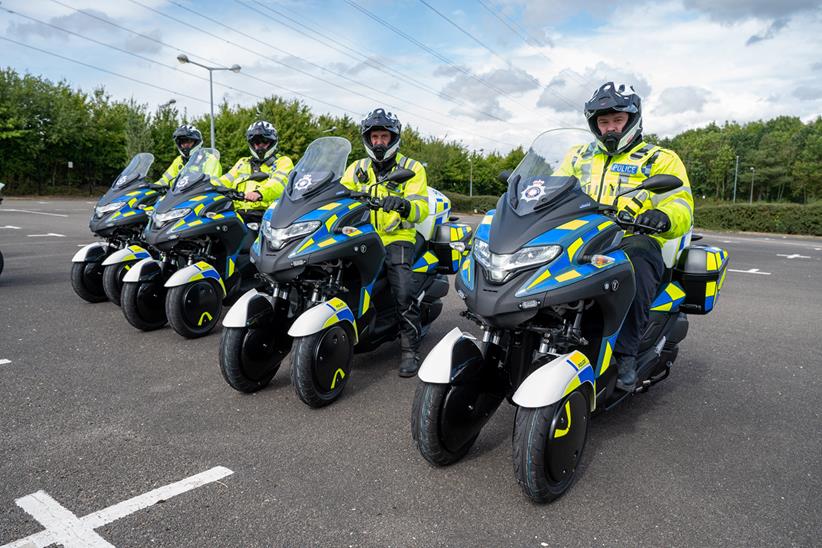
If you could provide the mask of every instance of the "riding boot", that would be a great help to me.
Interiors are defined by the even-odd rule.
[[[399,374],[400,377],[406,378],[415,376],[420,366],[420,360],[419,353],[412,351],[406,351],[404,350],[401,355]]]
[[[636,362],[636,357],[628,355],[619,355],[617,358],[618,373],[617,388],[628,392],[633,391],[637,381]]]

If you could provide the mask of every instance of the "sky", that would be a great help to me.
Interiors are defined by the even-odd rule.
[[[644,130],[666,137],[713,122],[746,122],[788,114],[808,121],[822,114],[822,2],[818,0],[693,0],[654,1],[594,0],[572,2],[553,0],[137,0],[1,0],[0,11],[0,64],[89,91],[101,85],[115,98],[133,98],[151,109],[172,99],[192,117],[209,111],[208,71],[176,60],[181,52],[200,64],[216,67],[242,66],[240,72],[214,71],[214,100],[249,105],[273,94],[302,100],[316,113],[347,114],[357,120],[379,105],[397,114],[405,125],[417,128],[424,134],[461,142],[470,149],[503,152],[528,143],[543,130],[559,127],[587,127],[581,108],[597,86],[608,81],[631,84],[643,98]]]

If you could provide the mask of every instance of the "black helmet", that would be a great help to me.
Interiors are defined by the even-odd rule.
[[[596,90],[590,100],[585,103],[584,111],[590,130],[594,135],[600,148],[609,155],[622,153],[632,145],[641,135],[642,130],[641,99],[630,85],[624,84],[616,85],[612,82],[608,82]],[[600,134],[597,124],[598,115],[622,111],[628,114],[628,121],[621,132],[608,132],[604,135]]]
[[[278,134],[275,128],[270,122],[264,121],[259,121],[251,124],[246,131],[246,139],[252,156],[258,160],[265,161],[277,151],[278,145]],[[261,147],[263,144],[267,144],[266,148]]]
[[[186,161],[202,146],[203,140],[201,132],[194,125],[185,125],[185,124],[178,127],[173,134],[173,140],[179,152]],[[194,144],[190,146],[182,146],[181,141],[193,140]]]
[[[367,153],[373,160],[379,164],[393,159],[396,154],[400,144],[400,138],[402,125],[397,117],[381,108],[378,108],[369,113],[361,123],[360,130],[363,143]],[[373,147],[370,138],[370,132],[375,129],[381,129],[389,131],[392,135],[391,140],[387,146],[379,145]]]

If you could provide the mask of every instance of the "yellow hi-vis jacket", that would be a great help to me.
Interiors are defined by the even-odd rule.
[[[425,168],[421,163],[397,153],[395,159],[396,164],[392,171],[398,168],[405,168],[414,171],[416,175],[404,183],[393,187],[393,183],[384,183],[378,184],[376,174],[370,158],[362,159],[350,164],[341,179],[340,183],[351,190],[367,192],[372,186],[376,184],[376,195],[381,198],[391,195],[403,197],[411,203],[411,209],[407,219],[402,219],[397,211],[388,212],[381,210],[371,212],[371,220],[385,245],[396,242],[415,242],[415,224],[424,220],[429,212],[428,201],[427,178]],[[358,168],[367,174],[368,180],[361,183],[357,176]]]
[[[561,166],[552,175],[572,175],[578,178],[583,190],[598,202],[611,205],[618,193],[637,186],[650,176],[664,174],[676,176],[683,182],[683,186],[667,193],[654,193],[644,190],[619,197],[617,205],[618,211],[625,210],[635,216],[650,209],[657,209],[665,213],[670,219],[671,227],[668,231],[651,236],[662,246],[666,241],[682,237],[692,228],[694,205],[690,185],[684,164],[675,152],[643,142],[620,154],[609,157],[593,143],[574,146],[566,155]]]
[[[172,162],[155,184],[166,186],[170,188],[174,179],[179,173],[181,171],[185,164],[181,155],[178,155]]]
[[[284,190],[288,175],[294,166],[290,158],[286,156],[275,155],[266,162],[259,164],[259,171],[269,174],[269,179],[262,181],[255,181],[247,180],[244,176],[251,175],[254,171],[252,164],[251,157],[244,157],[239,159],[232,168],[219,179],[220,184],[241,192],[257,191],[262,195],[262,199],[256,202],[246,201],[234,201],[234,210],[253,210],[257,209],[264,210],[275,200],[281,196]]]

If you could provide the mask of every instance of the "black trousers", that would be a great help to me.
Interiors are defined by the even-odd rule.
[[[635,274],[636,292],[634,300],[625,319],[616,344],[615,352],[619,354],[636,356],[650,313],[650,307],[658,291],[665,267],[659,244],[653,239],[646,235],[635,235],[624,239],[620,247],[627,254],[633,265]]]
[[[418,292],[411,267],[414,253],[414,246],[408,242],[395,242],[386,246],[386,273],[393,297],[396,301],[400,324],[400,330],[401,348],[403,352],[417,352],[419,347],[421,330],[420,321],[420,309],[416,297]]]

